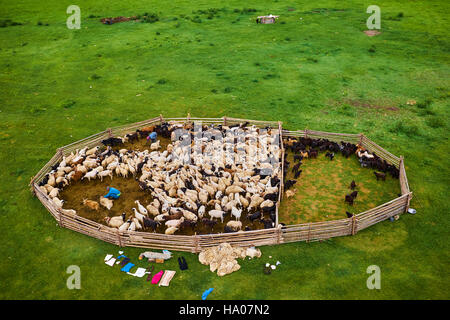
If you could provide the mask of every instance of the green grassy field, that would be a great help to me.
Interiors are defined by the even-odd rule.
[[[0,100],[0,179],[0,299],[200,299],[202,292],[211,287],[216,288],[207,299],[449,299],[449,239],[448,198],[450,177],[448,156],[449,102],[449,6],[447,1],[384,1],[381,5],[381,34],[372,38],[365,35],[368,1],[253,1],[162,1],[50,1],[40,4],[34,1],[8,1],[0,0]],[[156,287],[103,265],[104,255],[118,252],[117,247],[57,226],[56,222],[29,190],[28,181],[54,154],[56,148],[110,127],[159,116],[185,116],[188,112],[197,117],[229,116],[282,121],[287,129],[310,129],[349,133],[363,133],[396,155],[404,155],[411,190],[415,193],[411,205],[419,212],[415,215],[404,215],[396,222],[385,221],[350,237],[337,238],[321,243],[297,243],[262,248],[263,255],[260,259],[243,261],[241,270],[221,279],[197,262],[197,255],[181,253],[187,258],[189,269],[180,273],[175,257],[163,267],[178,271],[169,288]],[[108,26],[98,22],[101,17],[141,15],[156,13],[160,20],[153,23],[126,22]],[[66,267],[77,264],[81,269],[81,290],[66,289]],[[81,30],[68,30],[66,8],[73,3],[81,7]],[[381,290],[368,290],[366,267],[377,264],[381,269]],[[276,25],[256,25],[255,16],[269,13],[281,15]],[[263,275],[262,268],[269,256],[283,263],[271,276]],[[136,260],[141,249],[125,248],[125,253]],[[405,104],[410,98],[418,102],[414,105]],[[244,6],[258,11],[242,10]]]

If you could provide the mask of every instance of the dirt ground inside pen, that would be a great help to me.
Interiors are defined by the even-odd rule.
[[[300,167],[303,171],[294,186],[289,190],[296,190],[295,195],[288,199],[284,193],[279,212],[279,221],[288,224],[294,224],[347,218],[346,211],[353,213],[359,213],[375,207],[396,198],[400,192],[399,179],[392,178],[391,174],[386,174],[386,181],[377,181],[373,172],[376,170],[361,167],[356,155],[351,155],[348,159],[337,153],[332,161],[325,157],[325,152],[320,152],[316,159],[304,159]],[[356,183],[358,194],[352,206],[344,202],[345,195],[351,193],[350,184],[353,179]],[[290,163],[287,179],[294,179],[294,175],[291,170],[294,165],[293,154],[288,152],[287,159]]]

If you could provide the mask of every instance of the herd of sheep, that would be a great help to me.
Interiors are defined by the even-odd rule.
[[[76,215],[76,210],[64,208],[64,200],[58,198],[60,191],[72,183],[82,180],[113,178],[113,175],[124,177],[134,177],[142,191],[147,193],[151,201],[146,207],[136,200],[136,207],[130,215],[124,213],[118,216],[106,217],[105,222],[109,227],[130,231],[149,229],[155,231],[158,226],[164,227],[165,234],[172,234],[186,227],[194,229],[200,223],[212,229],[219,220],[223,223],[225,215],[229,215],[232,219],[224,225],[223,232],[232,232],[250,230],[248,226],[243,228],[242,219],[259,222],[266,228],[274,228],[276,219],[275,210],[279,192],[281,173],[279,130],[268,127],[263,129],[244,123],[228,126],[165,123],[145,128],[123,137],[114,137],[102,141],[105,147],[84,148],[63,157],[62,161],[54,166],[39,184],[41,191],[45,193],[63,213]],[[123,144],[143,137],[154,131],[163,137],[171,138],[171,142],[163,152],[159,140],[151,144],[149,150],[140,151],[124,148]],[[91,210],[99,210],[100,206],[110,210],[116,200],[108,199],[101,196],[99,201],[84,199],[83,204]]]

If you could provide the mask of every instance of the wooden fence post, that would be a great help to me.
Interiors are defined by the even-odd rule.
[[[409,210],[410,206],[410,202],[412,198],[412,193],[411,191],[408,195],[407,204],[405,212],[407,212]]]
[[[30,182],[29,186],[30,185],[31,192],[34,197],[36,197],[36,194],[34,186],[34,177],[31,177]]]
[[[64,228],[63,217],[64,215],[59,208],[55,211],[57,211],[59,215],[58,223],[60,227]]]
[[[163,120],[163,116],[164,115],[160,114],[160,122],[163,123],[164,119]]]
[[[194,248],[193,253],[198,253],[199,251],[198,244],[199,246],[198,241],[199,243],[198,239],[198,235],[196,234],[192,237],[194,237]]]
[[[119,245],[119,247],[123,247],[121,239],[121,235],[119,230],[117,228],[117,233]]]
[[[227,119],[225,115],[223,118],[223,125],[226,126],[227,124]]]
[[[281,230],[281,225],[277,225],[277,244],[280,244],[281,233],[282,229]]]
[[[365,134],[361,133],[359,135],[359,145],[362,146],[362,142],[364,135]]]
[[[308,236],[307,241],[305,241],[309,243],[310,242],[310,238],[311,228],[312,223],[309,223]]]
[[[306,129],[304,130],[305,136],[305,138],[308,138],[308,129]]]
[[[107,129],[108,136],[110,139],[113,135],[112,134],[112,129],[110,128]]]
[[[353,215],[352,220],[352,229],[351,234],[354,235],[356,234],[357,230],[357,220],[355,215]]]

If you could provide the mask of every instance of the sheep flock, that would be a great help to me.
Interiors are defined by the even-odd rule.
[[[229,126],[194,123],[183,124],[174,122],[164,122],[158,125],[146,127],[121,137],[112,137],[102,141],[103,146],[79,149],[63,157],[62,161],[52,167],[39,184],[39,188],[55,205],[60,211],[66,214],[77,215],[76,209],[64,208],[64,200],[58,197],[61,190],[79,181],[97,179],[111,179],[115,176],[126,178],[133,177],[142,191],[148,194],[149,204],[145,206],[137,200],[132,212],[105,218],[105,224],[123,231],[154,230],[161,225],[164,229],[165,234],[172,234],[189,226],[194,230],[199,223],[212,229],[219,220],[223,223],[225,216],[229,215],[232,219],[224,225],[223,232],[241,232],[251,230],[248,226],[244,228],[242,223],[244,219],[261,223],[264,228],[275,228],[276,214],[276,204],[280,193],[281,165],[280,132],[278,128],[260,128],[244,123]],[[171,139],[164,151],[159,140],[150,144],[144,151],[126,149],[124,145],[147,137],[150,132],[156,132],[159,138]],[[83,204],[91,210],[98,210],[101,206],[110,210],[116,200],[108,199],[101,196],[97,199],[84,199]]]

